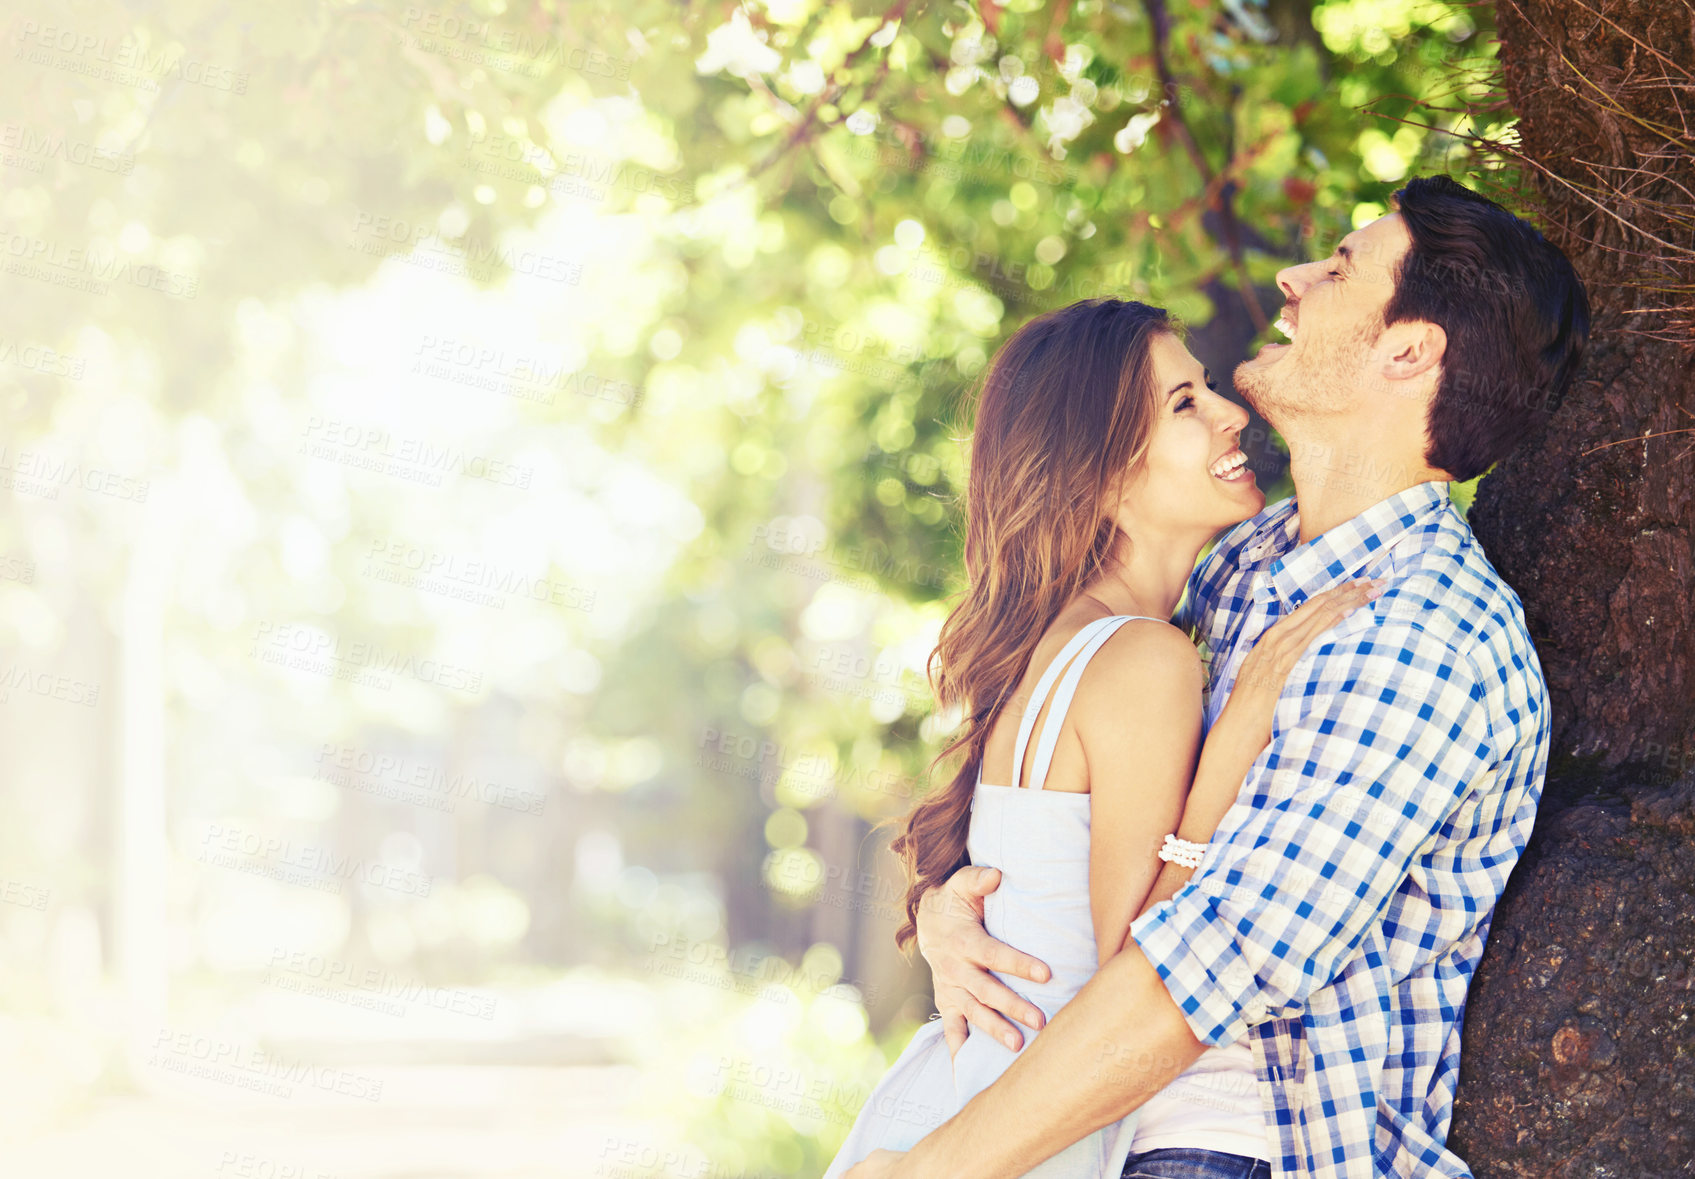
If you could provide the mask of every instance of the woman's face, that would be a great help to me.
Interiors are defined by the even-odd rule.
[[[1249,420],[1247,411],[1210,388],[1205,370],[1173,333],[1159,332],[1149,344],[1154,377],[1155,423],[1145,459],[1126,485],[1119,519],[1148,529],[1202,532],[1209,536],[1260,511],[1266,500],[1237,445],[1240,432]]]

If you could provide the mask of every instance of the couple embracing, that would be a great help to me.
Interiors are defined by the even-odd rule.
[[[958,776],[914,809],[894,844],[911,876],[899,945],[917,943],[932,969],[939,1017],[920,1029],[869,1098],[825,1178],[1236,1179],[1470,1176],[1447,1146],[1467,988],[1483,952],[1493,908],[1531,833],[1549,752],[1549,700],[1516,594],[1499,579],[1449,495],[1448,484],[1481,475],[1565,394],[1588,337],[1587,297],[1568,260],[1524,221],[1447,178],[1416,179],[1396,194],[1396,211],[1346,235],[1329,258],[1280,271],[1286,336],[1235,370],[1235,386],[1289,444],[1295,497],[1267,507],[1237,442],[1248,415],[1218,392],[1162,310],[1131,302],[1093,299],[1032,320],[1000,349],[982,386],[972,442],[965,555],[970,588],[943,628],[934,664],[939,699],[963,711]]]

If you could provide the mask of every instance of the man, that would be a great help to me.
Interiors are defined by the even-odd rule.
[[[1323,590],[1355,576],[1387,579],[1381,598],[1308,648],[1281,693],[1271,737],[1189,882],[1133,922],[1130,939],[994,1084],[905,1155],[879,1151],[848,1174],[1009,1179],[1160,1094],[1209,1049],[1249,1042],[1264,1149],[1243,1155],[1256,1127],[1221,1137],[1169,1110],[1140,1120],[1124,1174],[1194,1178],[1471,1175],[1445,1144],[1457,1078],[1465,992],[1483,951],[1493,907],[1529,837],[1546,770],[1550,703],[1517,597],[1502,583],[1448,497],[1447,483],[1477,477],[1563,396],[1587,342],[1588,300],[1569,262],[1524,221],[1446,178],[1414,180],[1396,195],[1398,210],[1346,235],[1330,258],[1280,271],[1287,345],[1270,345],[1236,370],[1236,386],[1288,442],[1295,495],[1229,531],[1192,576],[1184,619],[1209,651],[1208,725],[1219,715],[1245,654],[1272,623]],[[951,1045],[963,1041],[967,1021],[1018,1048],[1023,1039],[1004,1015],[1040,1029],[1042,1014],[987,971],[1041,980],[1046,967],[981,930],[982,897],[996,886],[993,869],[966,867],[926,898],[918,929]]]

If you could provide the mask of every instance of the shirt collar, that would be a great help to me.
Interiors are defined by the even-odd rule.
[[[1273,558],[1268,568],[1270,587],[1290,608],[1358,573],[1372,557],[1386,551],[1413,526],[1448,506],[1450,490],[1446,481],[1429,481],[1401,491],[1307,543],[1299,544],[1298,505],[1294,499],[1285,502],[1258,528],[1241,550],[1242,557],[1257,564],[1269,557]]]

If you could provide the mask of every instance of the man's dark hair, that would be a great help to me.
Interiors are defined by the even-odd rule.
[[[1586,291],[1567,257],[1533,227],[1492,201],[1443,176],[1414,179],[1394,195],[1412,241],[1399,267],[1396,288],[1384,311],[1385,326],[1418,319],[1443,327],[1447,340],[1440,382],[1429,412],[1427,463],[1459,480],[1472,479],[1507,454],[1537,419],[1553,412],[1564,397],[1585,350],[1590,314]]]

